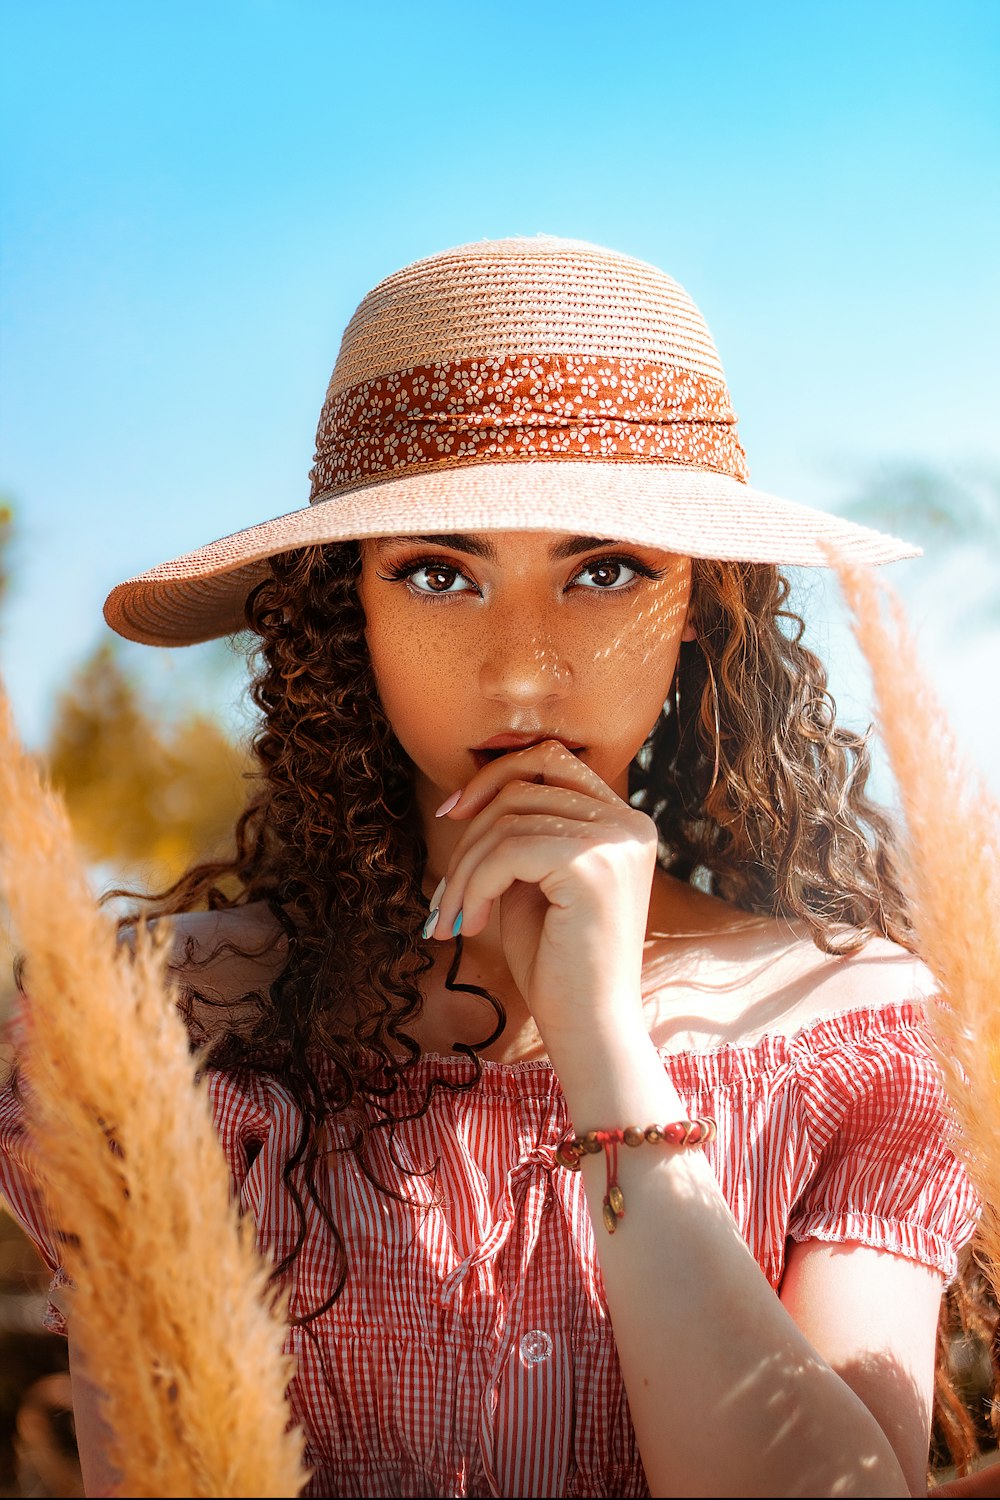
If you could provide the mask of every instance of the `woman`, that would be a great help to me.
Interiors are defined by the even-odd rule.
[[[156,569],[112,591],[106,615],[123,635],[167,645],[250,626],[259,638],[260,784],[238,828],[236,858],[193,870],[156,907],[173,916],[193,1038],[210,1046],[209,1086],[236,1190],[291,1293],[292,1405],[308,1432],[312,1494],[904,1494],[924,1491],[936,1323],[942,1286],[974,1224],[974,1196],[949,1150],[921,1012],[929,980],[914,954],[887,819],[867,798],[864,740],[837,726],[822,664],[805,647],[778,565],[824,563],[828,544],[873,562],[909,554],[906,545],[751,489],[718,357],[694,303],[662,272],[599,247],[545,239],[480,242],[405,268],[366,297],[348,328],[320,420],[311,505]],[[91,1490],[104,1484],[92,1395],[77,1396],[83,1461]]]

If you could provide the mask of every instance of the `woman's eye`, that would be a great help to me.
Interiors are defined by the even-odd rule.
[[[621,560],[607,559],[587,564],[576,577],[574,582],[581,583],[586,587],[591,587],[603,590],[622,588],[631,583],[637,575],[638,570]]]
[[[468,591],[469,582],[457,568],[442,564],[419,566],[408,573],[407,577],[413,587],[420,592],[436,594],[454,594]]]

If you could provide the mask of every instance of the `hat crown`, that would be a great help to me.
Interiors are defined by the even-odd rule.
[[[640,260],[587,242],[541,235],[474,242],[422,259],[388,276],[363,298],[345,331],[327,397],[402,369],[470,359],[493,359],[529,355],[568,355],[658,363],[724,383],[723,368],[706,322],[688,293],[666,273]]]
[[[543,237],[481,242],[436,254],[390,275],[366,296],[348,325],[318,423],[310,499],[315,504],[386,474],[483,463],[592,461],[643,463],[665,461],[714,471],[745,481],[748,473],[721,364],[704,320],[687,292],[661,270],[618,252],[578,241]]]
[[[399,533],[498,529],[568,531],[658,547],[699,557],[825,566],[829,542],[862,561],[886,561],[916,553],[908,544],[751,488],[719,357],[704,320],[691,298],[671,277],[647,263],[586,242],[541,236],[476,242],[436,254],[389,275],[364,298],[347,327],[320,419],[310,505],[223,538],[118,585],[105,604],[108,622],[127,638],[165,645],[191,643],[242,628],[246,595],[268,572],[268,559],[290,549]]]

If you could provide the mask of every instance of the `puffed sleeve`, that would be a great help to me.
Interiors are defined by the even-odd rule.
[[[45,1205],[35,1163],[35,1155],[26,1120],[24,1099],[17,1084],[12,1081],[0,1093],[0,1193],[11,1214],[35,1245],[52,1276],[49,1305],[43,1319],[44,1326],[51,1331],[66,1334],[64,1314],[57,1305],[61,1289],[69,1284],[62,1266],[58,1234],[52,1227]]]
[[[940,1271],[948,1280],[955,1276],[958,1250],[972,1238],[980,1210],[978,1197],[950,1145],[951,1131],[937,1068],[921,1020],[873,1012],[844,1018],[843,1036],[825,1036],[822,1049],[801,1059],[799,1077],[816,1167],[792,1210],[788,1231],[792,1239],[858,1243],[900,1254]]]
[[[53,1226],[46,1207],[37,1167],[37,1156],[28,1125],[24,1085],[9,1084],[0,1093],[0,1195],[36,1247],[53,1276],[48,1310],[43,1320],[46,1329],[65,1334],[65,1291],[70,1284],[63,1268],[59,1232]],[[205,1078],[215,1127],[230,1170],[233,1196],[239,1199],[256,1156],[267,1139],[271,1125],[268,1086],[263,1078],[236,1078],[213,1072]]]

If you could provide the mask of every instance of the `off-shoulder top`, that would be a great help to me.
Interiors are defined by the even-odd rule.
[[[485,1063],[479,1083],[468,1092],[436,1091],[424,1116],[398,1127],[391,1150],[380,1131],[373,1136],[373,1174],[401,1194],[402,1202],[373,1186],[350,1151],[329,1154],[328,1184],[333,1216],[342,1229],[349,1269],[343,1293],[326,1313],[288,1334],[297,1372],[290,1393],[295,1416],[306,1428],[312,1477],[304,1494],[335,1496],[648,1496],[632,1429],[580,1174],[556,1166],[553,1153],[571,1125],[558,1081],[547,1062]],[[979,1207],[966,1175],[949,1148],[939,1085],[919,1005],[903,1004],[821,1018],[793,1036],[774,1035],[708,1052],[663,1053],[663,1061],[690,1115],[711,1115],[720,1127],[706,1153],[741,1230],[769,1285],[779,1289],[788,1242],[813,1239],[880,1247],[953,1276],[958,1248],[971,1237]],[[217,1073],[208,1078],[217,1127],[242,1207],[254,1218],[264,1252],[279,1258],[293,1245],[299,1226],[281,1172],[299,1133],[300,1114],[285,1088],[266,1076],[234,1077]],[[21,1108],[10,1094],[0,1097],[0,1189],[54,1270],[59,1259],[38,1200]],[[304,1314],[329,1296],[332,1261],[329,1232],[307,1200],[307,1234],[292,1279],[292,1312]],[[466,1058],[426,1056],[413,1068],[396,1112],[421,1104],[431,1072],[458,1081],[470,1073]]]

